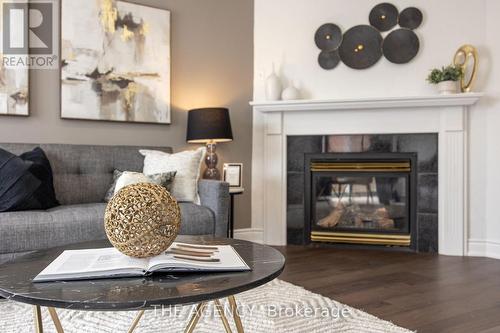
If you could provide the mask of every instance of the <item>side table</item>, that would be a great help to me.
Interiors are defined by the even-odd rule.
[[[230,187],[229,193],[230,191],[230,200],[229,215],[229,219],[227,235],[228,238],[233,238],[234,236],[234,197],[237,195],[243,194],[244,192],[244,188],[240,187],[237,188],[235,187],[231,188]]]

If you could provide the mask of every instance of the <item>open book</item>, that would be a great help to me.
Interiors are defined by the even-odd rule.
[[[116,248],[110,248],[79,250],[66,250],[58,257],[34,279],[34,282],[78,280],[107,278],[147,276],[155,272],[211,272],[234,271],[246,271],[251,270],[231,245],[208,246],[174,242],[164,253],[155,257],[143,259],[129,257],[121,253]]]

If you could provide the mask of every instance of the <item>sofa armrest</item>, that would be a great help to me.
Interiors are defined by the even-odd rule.
[[[229,210],[230,201],[229,188],[229,184],[225,182],[210,180],[200,180],[198,186],[201,203],[201,205],[207,207],[213,211],[215,218],[214,235],[218,237],[227,237]]]

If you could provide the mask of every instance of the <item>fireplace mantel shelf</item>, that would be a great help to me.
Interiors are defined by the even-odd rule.
[[[476,103],[484,94],[482,93],[461,93],[459,94],[420,96],[412,96],[369,98],[344,99],[334,100],[304,100],[282,101],[257,101],[249,102],[256,112],[276,112],[313,111],[327,111],[342,110],[365,109],[413,108],[460,106],[470,106]]]

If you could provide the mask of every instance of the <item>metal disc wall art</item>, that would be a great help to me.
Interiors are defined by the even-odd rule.
[[[348,66],[354,69],[364,69],[370,67],[376,63],[382,57],[381,45],[383,40],[381,34],[373,27],[366,25],[358,25],[348,30],[344,35],[342,43],[339,49],[339,54],[342,61]]]
[[[417,35],[411,30],[402,28],[393,31],[384,39],[383,44],[383,53],[386,59],[393,63],[400,64],[407,63],[413,59],[418,53],[420,44]]]
[[[421,24],[423,20],[423,16],[422,12],[418,9],[414,7],[408,7],[401,12],[399,16],[399,25],[403,28],[411,29],[412,30],[418,28]]]
[[[315,42],[318,48],[323,51],[333,51],[337,49],[340,45],[342,41],[342,32],[340,28],[336,25],[331,23],[327,23],[319,27],[315,35]]]
[[[387,3],[382,3],[375,6],[371,11],[369,15],[369,21],[371,25],[380,31],[385,32],[383,31],[388,31],[394,27],[398,22],[399,11],[393,4]]]
[[[332,69],[336,67],[340,61],[340,57],[337,49],[333,51],[321,51],[318,58],[318,62],[321,67],[326,70],[328,70]]]
[[[419,27],[423,21],[423,15],[421,11],[414,7],[405,8],[401,13],[392,3],[380,3],[371,10],[369,16],[369,25],[358,25],[351,28],[342,35],[342,31],[337,24],[329,23],[321,25],[317,30],[314,37],[316,45],[321,51],[318,57],[318,62],[321,68],[328,70],[335,68],[341,61],[349,67],[355,69],[366,69],[376,64],[383,54],[391,62],[397,64],[409,63],[418,53],[420,46],[419,38],[413,30]],[[390,31],[384,40],[380,32]]]

